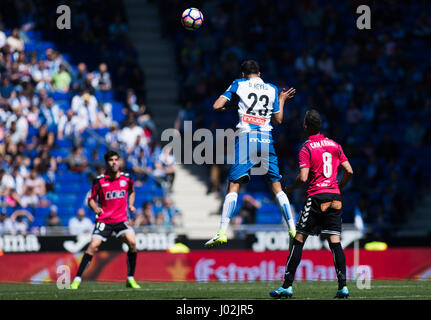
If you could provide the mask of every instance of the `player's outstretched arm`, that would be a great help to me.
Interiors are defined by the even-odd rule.
[[[283,119],[283,115],[284,105],[286,101],[286,100],[291,99],[293,98],[295,93],[296,93],[296,89],[292,88],[291,88],[287,90],[284,87],[283,90],[280,92],[278,97],[279,103],[280,112],[275,113],[274,116],[275,122],[279,125],[282,123]]]
[[[343,175],[341,180],[339,184],[339,189],[342,190],[347,184],[350,180],[353,174],[353,170],[349,162],[350,161],[345,161],[341,163],[341,166],[343,170]]]
[[[286,187],[285,190],[286,193],[289,194],[294,191],[294,190],[299,188],[308,180],[309,172],[309,168],[307,167],[305,168],[301,168],[299,173],[294,183],[294,184],[291,185]]]
[[[214,102],[213,106],[213,110],[218,111],[223,111],[227,110],[226,106],[225,106],[228,101],[229,101],[226,97],[222,96],[221,96]]]

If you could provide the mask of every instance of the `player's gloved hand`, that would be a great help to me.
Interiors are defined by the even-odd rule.
[[[289,230],[289,234],[291,239],[294,239],[296,235],[296,229],[292,229],[294,228],[290,229]]]

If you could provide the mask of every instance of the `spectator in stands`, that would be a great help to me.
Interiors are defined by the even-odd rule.
[[[194,126],[195,125],[196,113],[193,107],[193,102],[188,100],[185,104],[184,108],[180,110],[178,114],[174,124],[174,128],[182,133],[184,133],[184,122],[187,121],[192,121]]]
[[[315,61],[314,57],[305,50],[303,50],[302,54],[296,58],[295,63],[295,68],[299,73],[304,74],[309,74],[313,72],[315,65]]]
[[[77,71],[72,77],[72,90],[75,92],[81,92],[83,88],[84,90],[86,79],[87,71],[87,67],[85,63],[84,62],[80,62],[77,67]]]
[[[154,210],[154,208],[152,202],[145,202],[143,205],[142,209],[138,210],[134,223],[134,227],[145,226],[154,225],[156,221]]]
[[[108,102],[104,103],[100,102],[99,106],[99,110],[100,110],[97,115],[97,121],[100,127],[103,128],[109,128],[114,121],[113,119],[112,110],[112,104]]]
[[[155,135],[157,131],[156,126],[152,119],[152,116],[150,111],[145,103],[140,103],[139,105],[139,109],[137,113],[137,121],[138,125],[144,128],[148,128],[151,131],[152,135]]]
[[[23,191],[25,193],[27,193],[27,189],[29,188],[33,189],[34,193],[38,196],[45,196],[46,194],[46,186],[45,182],[41,176],[40,176],[35,168],[32,168],[29,177],[25,179]]]
[[[0,168],[0,195],[2,196],[7,195],[10,189],[15,189],[15,185],[13,177],[8,173],[6,172],[4,168]]]
[[[18,85],[16,86],[15,86],[11,94],[9,101],[9,103],[13,111],[15,111],[19,109],[26,110],[30,107],[30,101],[27,96],[23,94],[23,89],[22,85]],[[21,74],[19,78],[22,78]]]
[[[54,89],[63,92],[68,92],[70,87],[71,79],[71,77],[69,73],[66,69],[64,64],[60,64],[58,72],[53,74],[53,84]]]
[[[13,212],[9,219],[10,221],[8,233],[13,234],[20,234],[24,235],[27,234],[29,226],[34,220],[34,217],[29,211],[22,209]]]
[[[163,206],[161,210],[157,213],[156,224],[160,226],[169,225],[180,226],[182,223],[182,215],[180,211],[173,205],[173,200],[169,197],[165,197],[163,200]]]
[[[48,127],[46,123],[43,123],[40,127],[38,132],[36,136],[36,141],[31,143],[28,147],[32,149],[35,148],[39,153],[43,147],[48,147],[50,150],[54,145],[55,141],[55,137],[54,132],[48,130]]]
[[[54,227],[63,226],[62,222],[59,216],[58,215],[58,207],[55,205],[51,205],[50,207],[50,211],[45,221],[45,226],[50,227]]]
[[[335,76],[335,69],[333,60],[329,55],[327,51],[323,51],[320,57],[317,62],[317,69],[321,72],[331,77],[331,78]]]
[[[243,197],[242,201],[242,205],[234,221],[234,225],[249,224],[256,224],[256,214],[257,210],[261,207],[261,203],[257,200],[251,195],[246,193]]]
[[[136,147],[127,160],[129,165],[134,174],[136,181],[136,185],[139,187],[142,183],[146,181],[148,177],[152,172],[152,165],[151,160],[147,152],[148,149],[141,147]]]
[[[1,27],[0,29],[0,49],[4,47],[7,43],[7,38],[3,30],[2,29]]]
[[[62,140],[66,138],[67,139],[78,137],[79,133],[78,129],[79,127],[78,123],[79,121],[78,117],[76,116],[72,109],[68,109],[66,115],[60,109],[60,113],[57,134],[57,139]]]
[[[20,168],[16,165],[15,164],[12,170],[11,178],[12,178],[14,183],[13,186],[15,187],[13,187],[19,195],[22,195],[23,194],[25,179],[25,177],[20,173],[19,169]]]
[[[46,124],[47,126],[48,131],[53,132],[53,133],[57,132],[57,128],[60,118],[60,108],[57,103],[56,104],[54,100],[52,97],[48,97],[41,102],[40,107],[40,114],[42,122]]]
[[[8,37],[7,38],[7,43],[12,53],[13,52],[20,52],[24,50],[24,41],[20,38],[19,34],[19,30],[18,28],[14,28],[12,31],[10,36]]]
[[[6,213],[2,212],[0,214],[0,236],[6,234],[12,234],[13,232],[13,226],[11,221],[10,218],[7,217]]]
[[[21,206],[25,208],[29,207],[33,207],[33,208],[37,206],[39,202],[39,198],[34,189],[32,186],[27,186],[25,189],[24,193],[20,196],[20,202]]]
[[[170,192],[175,178],[175,159],[172,147],[166,145],[162,150],[162,151],[159,155],[155,160],[153,175],[155,179],[162,187],[166,192]]]
[[[9,77],[3,75],[1,78],[0,94],[4,104],[7,104],[10,97],[14,89],[14,88],[10,81]],[[2,56],[1,54],[0,57]]]
[[[108,91],[112,89],[112,86],[110,74],[108,71],[108,68],[106,63],[101,63],[97,72],[94,72],[93,83],[93,87],[97,90]]]
[[[38,65],[38,67],[34,69],[33,70],[31,74],[33,81],[37,83],[36,86],[36,91],[40,91],[40,90],[44,89],[48,91],[52,91],[52,74],[48,68],[47,69],[46,61],[42,60],[39,60]]]
[[[128,125],[124,127],[121,131],[119,136],[120,140],[125,146],[127,153],[130,154],[138,143],[138,146],[141,141],[142,141],[141,138],[137,138],[143,136],[144,132],[142,128],[143,127],[138,126],[135,120],[131,119]]]
[[[22,136],[22,133],[17,130],[17,125],[16,121],[12,121],[7,131],[6,130],[6,135],[10,137],[10,142],[15,145],[24,140]]]
[[[110,148],[115,149],[119,149],[122,144],[121,137],[120,139],[121,132],[117,124],[117,123],[112,122],[110,126],[109,131],[106,135],[105,138],[106,143],[108,144]]]
[[[87,217],[84,208],[79,208],[77,214],[77,216],[70,219],[68,227],[69,227],[69,233],[73,235],[77,235],[89,233],[93,230],[94,226],[94,225],[91,220]]]
[[[126,34],[127,30],[127,26],[123,23],[121,15],[117,15],[116,14],[114,23],[112,23],[109,27],[109,34],[111,39],[114,40],[118,40]]]
[[[73,146],[71,152],[63,161],[68,167],[70,171],[79,173],[85,171],[88,165],[88,161],[84,154],[81,146]]]

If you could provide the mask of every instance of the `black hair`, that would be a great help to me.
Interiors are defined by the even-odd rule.
[[[319,133],[321,128],[322,122],[321,117],[318,111],[314,109],[311,109],[306,112],[304,120],[304,124],[310,132],[311,133],[315,134]]]
[[[241,72],[245,74],[247,76],[251,74],[258,74],[260,71],[259,65],[256,61],[252,60],[247,60],[241,64]]]
[[[120,157],[120,156],[116,151],[110,150],[109,151],[105,153],[104,158],[105,159],[105,163],[107,163],[110,158],[114,156]]]

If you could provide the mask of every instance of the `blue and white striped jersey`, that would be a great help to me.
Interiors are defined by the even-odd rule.
[[[233,82],[222,96],[223,96],[229,100],[233,99],[233,95],[237,95],[239,99],[238,106],[239,122],[236,127],[242,132],[259,131],[271,131],[272,127],[270,123],[272,114],[280,112],[278,97],[278,88],[272,84],[266,83],[259,77],[252,77],[254,78],[247,79],[243,78],[234,80]]]

